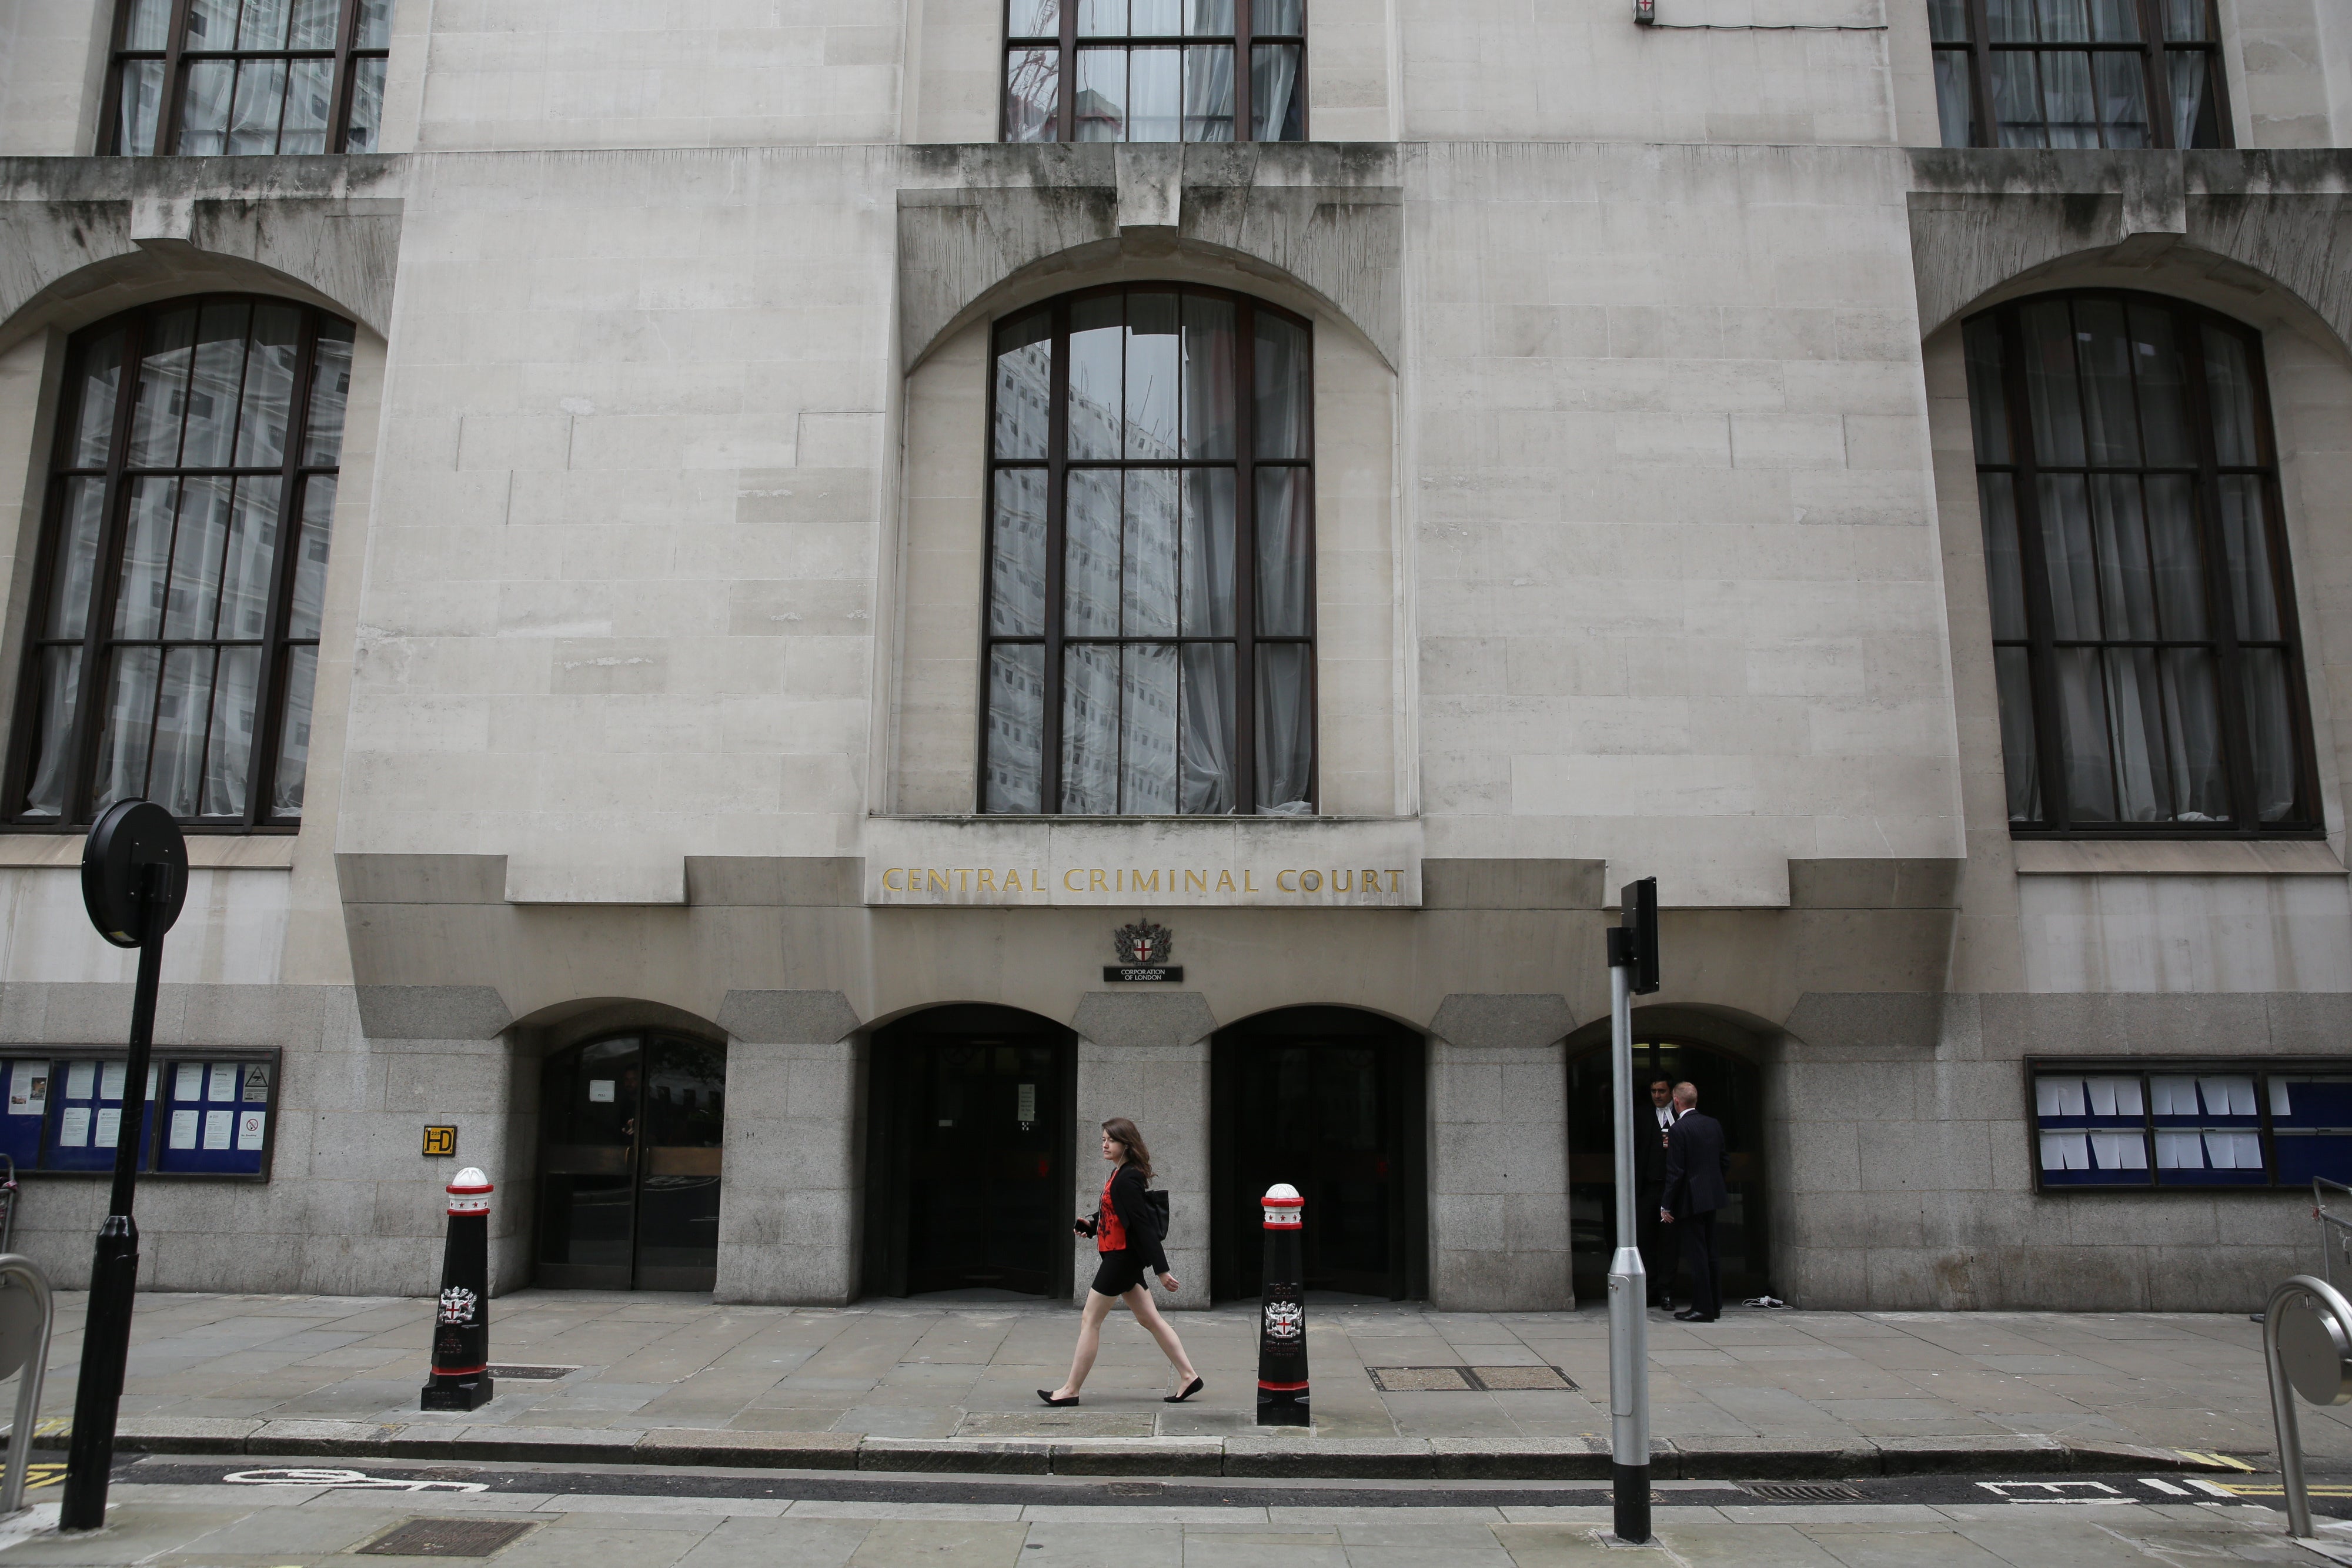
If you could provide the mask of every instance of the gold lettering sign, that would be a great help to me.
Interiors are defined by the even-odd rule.
[[[1039,903],[1050,901],[1051,884],[1039,868],[949,866],[889,866],[880,873],[883,891],[934,903]],[[1057,878],[1062,891],[1083,895],[1218,894],[1255,898],[1265,891],[1254,867],[1236,872],[1221,867],[1066,867]],[[1333,894],[1383,901],[1403,894],[1404,867],[1291,867],[1274,873],[1272,892],[1324,903]]]

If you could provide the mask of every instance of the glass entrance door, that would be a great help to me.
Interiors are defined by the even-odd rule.
[[[541,1285],[583,1289],[709,1291],[714,1287],[723,1141],[725,1062],[723,1048],[677,1036],[634,1035],[587,1043],[551,1057],[543,1066],[536,1281]]]
[[[879,1294],[903,1295],[951,1291],[1056,1296],[1068,1289],[1072,1248],[1068,1222],[1086,1204],[1073,1205],[1070,1144],[1075,1051],[1071,1036],[1045,1019],[1003,1008],[971,1006],[934,1009],[877,1033],[872,1061],[866,1287]]]
[[[1213,1291],[1221,1297],[1257,1293],[1263,1252],[1258,1198],[1276,1182],[1297,1186],[1307,1203],[1303,1241],[1307,1289],[1391,1300],[1422,1291],[1425,1190],[1420,1144],[1423,1051],[1420,1038],[1372,1015],[1335,1009],[1297,1009],[1268,1016],[1219,1033],[1213,1053],[1213,1154],[1217,1176],[1213,1248]]]

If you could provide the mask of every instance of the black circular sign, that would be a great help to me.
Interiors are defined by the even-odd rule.
[[[149,865],[160,862],[169,867],[162,906],[157,912],[152,934],[158,938],[176,922],[186,895],[188,861],[184,835],[171,814],[160,805],[141,799],[119,802],[103,812],[87,838],[82,865],[82,885],[87,911],[100,934],[115,946],[140,947],[142,919],[142,894]]]

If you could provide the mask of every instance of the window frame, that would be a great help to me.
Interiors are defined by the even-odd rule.
[[[1075,69],[1080,38],[1076,29],[1079,0],[1058,0],[1059,32],[1054,37],[1015,34],[1013,29],[1013,7],[1021,0],[1003,0],[1000,51],[995,89],[999,109],[999,143],[1013,145],[1052,145],[1076,142]],[[1253,30],[1255,0],[1234,0],[1234,26],[1232,34],[1179,35],[1135,34],[1088,36],[1083,42],[1092,47],[1171,47],[1212,45],[1230,38],[1234,49],[1234,136],[1228,143],[1204,142],[1199,145],[1228,145],[1258,141],[1249,131],[1254,124],[1253,50],[1257,43],[1297,46],[1299,69],[1293,91],[1299,109],[1300,141],[1312,140],[1307,16],[1307,0],[1299,0],[1301,25],[1299,32],[1258,34]],[[1013,141],[1008,67],[1015,51],[1050,47],[1057,49],[1055,134],[1050,142],[1028,143]]]
[[[290,834],[300,831],[301,815],[278,815],[266,805],[274,793],[291,649],[321,645],[322,638],[289,640],[285,634],[299,553],[302,486],[320,476],[341,478],[341,446],[333,467],[304,463],[320,328],[343,319],[308,302],[236,291],[173,296],[91,323],[68,338],[42,511],[42,530],[21,641],[13,722],[0,782],[0,833],[79,833],[93,821],[94,768],[110,675],[108,656],[114,648],[193,640],[113,637],[114,609],[124,559],[131,498],[130,436],[146,330],[160,314],[224,301],[292,307],[301,312],[284,453],[278,470],[278,539],[273,547],[269,603],[258,644],[261,663],[245,810],[241,819],[179,818],[184,834]],[[71,640],[44,636],[44,619],[56,576],[64,568],[65,509],[72,477],[101,476],[107,487],[89,603],[86,611],[65,800],[58,818],[28,817],[20,810],[39,742],[37,691],[44,647],[73,647]],[[88,342],[120,326],[125,336],[106,465],[95,470],[68,463],[81,392],[71,372]],[[253,476],[254,470],[174,467],[137,473]],[[214,637],[197,645],[247,644],[254,640]]]
[[[1996,638],[1989,608],[1985,646],[2026,649],[2042,821],[2007,821],[2012,838],[2021,840],[2146,839],[2316,839],[2326,835],[2305,663],[2263,337],[2257,329],[2182,298],[2139,290],[2092,287],[2045,291],[2011,298],[1967,318],[1962,329],[1990,318],[2000,336],[2010,461],[1991,462],[1975,449],[1975,389],[1970,387],[1972,472],[1981,496],[1987,472],[2011,476],[2027,638]],[[2027,306],[2084,298],[2163,309],[2170,314],[2182,361],[2186,406],[2196,452],[2193,488],[2207,628],[2205,639],[2068,639],[2068,646],[2108,648],[2201,642],[2212,649],[2222,767],[2234,816],[2221,822],[2099,821],[2076,823],[2067,797],[2053,605],[2038,480],[2045,468],[2033,440],[2023,322]],[[2300,817],[2270,825],[2261,820],[2246,716],[2242,643],[2227,581],[2228,561],[2219,528],[2221,479],[2203,333],[2208,327],[2237,336],[2247,352],[2258,464],[2229,465],[2229,473],[2257,477],[2272,525],[2266,531],[2282,635],[2252,645],[2278,648],[2284,660]],[[2092,464],[2047,465],[2053,473],[2179,474],[2178,466],[2147,463],[2135,467]],[[1990,562],[1980,505],[1978,538]],[[2008,759],[2003,756],[2005,820]]]
[[[2168,52],[2204,53],[2208,59],[2208,84],[2220,140],[2217,151],[2235,148],[2235,127],[2228,87],[2226,64],[2217,0],[2199,0],[2206,7],[2207,40],[2170,42],[2163,35],[2162,0],[2132,0],[2140,19],[2141,38],[2137,42],[2047,41],[1991,42],[1986,0],[1958,0],[1965,11],[1969,37],[1965,43],[1933,40],[1931,26],[1930,57],[1958,52],[1969,58],[1969,109],[1972,130],[1971,148],[2007,151],[2044,151],[2048,149],[2003,148],[1993,113],[1991,58],[1995,53],[2135,53],[2141,57],[2141,71],[2151,123],[2150,149],[2176,148],[2169,74],[2162,65]]]
[[[1207,286],[1143,280],[1091,287],[1003,313],[990,323],[984,434],[986,468],[981,546],[974,814],[1003,820],[1100,819],[1105,814],[1062,811],[1065,649],[1071,644],[1122,647],[1132,644],[1229,643],[1234,650],[1234,810],[1219,817],[1178,813],[1182,820],[1211,821],[1257,817],[1257,645],[1284,644],[1306,647],[1307,724],[1312,739],[1305,799],[1320,814],[1319,632],[1314,333],[1310,319],[1245,294]],[[1066,635],[1066,490],[1072,467],[1084,470],[1230,469],[1235,476],[1234,632],[1231,637],[1166,634],[1069,637]],[[1234,306],[1235,456],[1232,459],[1068,459],[1067,446],[1071,307],[1094,298],[1163,292],[1223,299]],[[1039,810],[1035,814],[988,810],[992,653],[1000,645],[1041,645],[1045,670],[1039,761]],[[1040,634],[998,634],[992,630],[998,476],[1011,469],[1046,474],[1045,621]],[[1255,474],[1259,466],[1299,469],[1306,475],[1305,632],[1262,636],[1257,633],[1257,532]],[[1001,458],[995,454],[1000,334],[1041,308],[1051,311],[1047,449],[1045,458]],[[1255,315],[1263,310],[1302,332],[1307,399],[1299,458],[1259,459],[1255,455],[1256,371]],[[1114,813],[1118,820],[1170,820],[1161,813]]]
[[[2273,1057],[2241,1058],[2204,1055],[2171,1058],[2159,1056],[2027,1058],[2021,1064],[2028,1159],[2036,1196],[2148,1196],[2165,1194],[2210,1197],[2236,1191],[2268,1197],[2283,1191],[2305,1190],[2307,1181],[2282,1182],[2278,1176],[2277,1140],[2282,1134],[2274,1121],[2269,1085],[2277,1077],[2352,1078],[2352,1057]],[[2037,1080],[2043,1076],[2138,1077],[2143,1108],[2138,1114],[2147,1159],[2147,1180],[2139,1182],[2047,1183],[2041,1155],[2042,1118],[2036,1091]],[[2257,1128],[2263,1153],[2262,1179],[2232,1181],[2165,1180],[2156,1159],[2156,1113],[2148,1080],[2152,1077],[2251,1076]],[[2294,1129],[2283,1135],[2348,1135],[2352,1129]]]
[[[266,156],[340,155],[349,152],[350,118],[357,61],[389,58],[389,16],[387,13],[387,44],[382,48],[356,47],[362,0],[337,0],[340,19],[333,48],[191,49],[186,47],[188,20],[194,0],[173,0],[164,48],[137,50],[127,46],[127,34],[137,0],[115,0],[97,147],[98,156],[123,157],[181,156],[176,148],[183,127],[188,61],[274,59],[284,61],[331,59],[334,65],[324,154],[260,154]],[[154,152],[128,152],[122,145],[121,109],[126,63],[151,60],[164,62]],[[284,135],[281,105],[279,136]]]
[[[139,1180],[215,1182],[265,1185],[271,1180],[284,1092],[284,1051],[274,1047],[158,1046],[153,1047],[150,1064],[156,1075],[157,1092],[146,1100],[141,1135],[145,1145],[138,1167]],[[167,1151],[169,1130],[163,1107],[171,1103],[174,1071],[184,1063],[266,1064],[269,1074],[268,1097],[262,1103],[266,1115],[257,1169],[251,1171],[163,1169],[159,1157]],[[103,1065],[129,1059],[126,1046],[68,1043],[47,1046],[11,1044],[0,1049],[0,1095],[13,1087],[15,1062],[41,1061],[49,1065],[48,1100],[42,1115],[35,1163],[15,1165],[15,1176],[71,1182],[111,1179],[112,1159],[81,1169],[58,1168],[45,1163],[51,1153],[63,1097],[58,1071],[67,1062],[87,1061]],[[241,1094],[231,1105],[241,1109],[246,1103]]]

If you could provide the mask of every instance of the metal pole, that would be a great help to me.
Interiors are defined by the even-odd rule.
[[[1639,1544],[1650,1539],[1650,1452],[1646,1368],[1646,1273],[1636,1240],[1639,1195],[1635,1183],[1631,1013],[1632,977],[1626,963],[1612,964],[1612,1090],[1614,1100],[1614,1139],[1616,1246],[1609,1279],[1612,1477],[1615,1533],[1620,1540]]]
[[[2291,1536],[2307,1539],[2314,1538],[2294,1395],[2281,1354],[2280,1334],[2284,1306],[2306,1285],[2307,1276],[2289,1281],[2274,1290],[2266,1304],[2263,1326],[2263,1352]]]
[[[27,1348],[24,1364],[19,1369],[19,1388],[5,1470],[0,1476],[0,1516],[12,1515],[23,1508],[33,1440],[54,1322],[53,1299],[45,1275],[28,1258],[0,1256],[0,1287],[30,1291],[38,1309],[38,1329],[35,1343]]]
[[[97,1239],[59,1523],[64,1530],[97,1529],[103,1525],[116,1421],[125,1372],[139,1260],[137,1229],[131,1216],[142,1137],[164,924],[159,916],[171,901],[173,867],[154,862],[143,869],[142,914],[132,1017],[109,1214]]]

